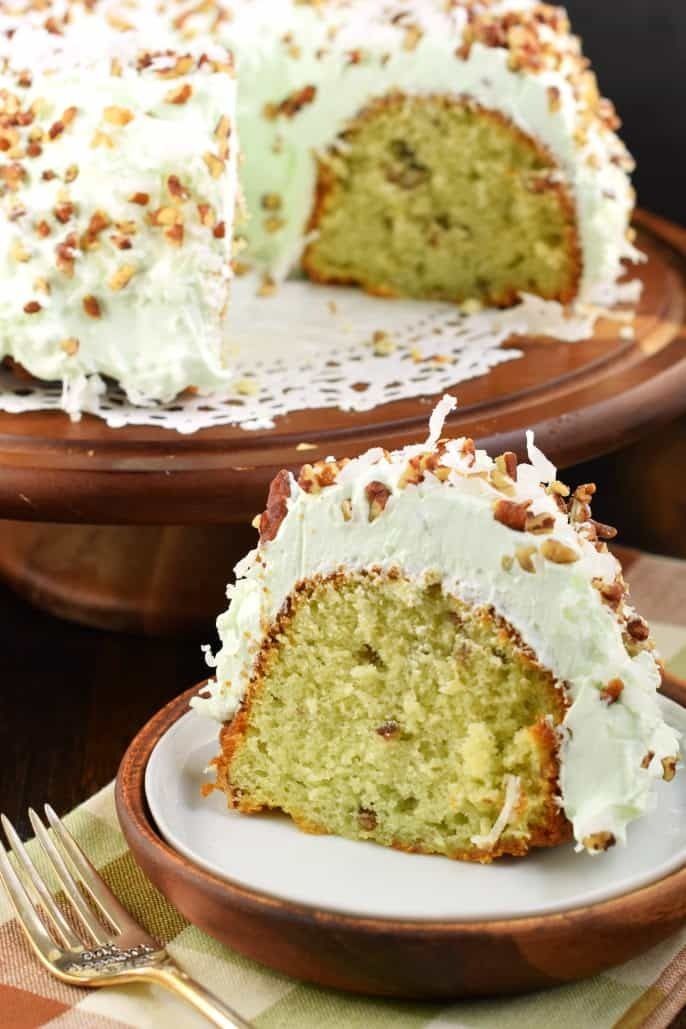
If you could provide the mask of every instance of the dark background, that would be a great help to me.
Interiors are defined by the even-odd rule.
[[[574,30],[582,37],[585,53],[592,61],[603,93],[614,101],[624,124],[621,133],[638,164],[634,177],[640,205],[686,225],[686,0],[570,0],[566,5]]]

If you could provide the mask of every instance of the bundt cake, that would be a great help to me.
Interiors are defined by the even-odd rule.
[[[218,338],[226,307],[226,283],[214,271],[219,256],[228,266],[235,182],[230,161],[216,174],[201,163],[213,129],[224,114],[233,122],[234,81],[193,76],[188,99],[170,105],[149,71],[124,76],[119,84],[96,68],[139,50],[206,56],[216,44],[233,52],[238,75],[237,123],[243,160],[240,177],[248,217],[235,231],[243,265],[254,265],[266,278],[266,285],[299,267],[317,282],[357,284],[376,294],[512,305],[524,291],[564,302],[593,297],[619,277],[623,259],[637,256],[628,237],[633,195],[627,173],[632,164],[615,131],[619,124],[612,105],[602,98],[562,9],[528,0],[242,0],[206,4],[151,0],[20,0],[0,8],[0,45],[2,220],[4,297],[0,309],[0,349],[41,378],[99,371],[119,379],[131,395],[159,399],[184,386],[208,387],[223,380]],[[128,222],[130,211],[108,211],[110,186],[145,179],[156,211],[171,206],[164,185],[167,174],[178,175],[192,205],[211,205],[214,215],[184,219],[184,242],[160,256],[146,227],[135,276],[114,303],[102,274],[123,262],[111,234],[100,234],[97,248],[80,246],[94,209]],[[94,149],[82,133],[110,106],[123,106],[138,117],[114,133],[98,129],[118,144]],[[68,289],[54,262],[54,245],[76,230],[74,275]],[[57,172],[53,185],[73,199],[76,221],[54,224],[54,189],[45,189],[43,171]],[[125,312],[121,348],[108,346],[108,308]],[[84,295],[108,300],[95,327],[79,309]],[[74,107],[74,121],[56,141],[49,136],[53,120]],[[82,169],[76,183],[63,183],[67,149]],[[160,115],[170,131],[149,134],[157,146],[137,146]],[[38,222],[51,229],[48,242],[26,242]],[[47,280],[51,300],[33,296],[34,280]],[[6,246],[21,235],[20,260]],[[88,344],[97,328],[103,355]],[[41,99],[48,122],[30,110]],[[33,124],[16,125],[17,113]],[[200,229],[210,227],[208,247]]]
[[[556,471],[529,439],[529,462],[518,464],[513,452],[492,460],[469,439],[439,439],[452,398],[444,398],[432,417],[428,441],[393,453],[377,447],[351,462],[330,460],[302,469],[297,478],[283,470],[272,483],[257,547],[237,568],[228,611],[217,620],[221,646],[216,658],[216,676],[192,702],[194,709],[223,723],[215,780],[233,809],[246,813],[280,808],[305,830],[367,840],[402,849],[482,862],[575,838],[578,846],[595,854],[625,840],[627,825],[647,809],[654,779],[674,777],[679,734],[664,722],[656,697],[661,675],[646,622],[630,607],[620,566],[605,544],[614,532],[591,516],[592,484],[571,491],[556,478]]]

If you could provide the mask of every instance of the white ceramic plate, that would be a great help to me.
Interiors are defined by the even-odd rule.
[[[218,791],[203,799],[200,786],[209,780],[203,771],[217,751],[217,725],[191,712],[179,719],[156,745],[146,769],[145,788],[150,809],[163,839],[192,862],[230,881],[285,900],[359,916],[414,920],[468,920],[501,919],[566,910],[618,896],[662,878],[686,863],[686,773],[671,783],[657,783],[655,810],[629,827],[629,844],[595,857],[574,851],[573,844],[534,852],[524,860],[504,859],[489,866],[453,861],[441,857],[406,854],[372,844],[301,833],[287,817],[272,814],[246,816],[227,810],[225,799]],[[668,719],[686,734],[686,711],[664,699]]]

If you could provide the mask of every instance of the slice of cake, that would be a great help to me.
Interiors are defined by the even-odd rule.
[[[238,812],[282,809],[307,831],[332,833],[404,849],[484,862],[573,838],[593,854],[625,840],[627,825],[647,809],[655,779],[674,777],[679,734],[663,721],[656,694],[661,675],[646,622],[629,606],[620,567],[605,543],[615,532],[591,518],[591,484],[570,491],[529,439],[529,463],[519,464],[511,452],[493,460],[467,439],[440,439],[443,419],[455,402],[446,397],[433,414],[427,443],[391,453],[376,447],[355,460],[305,465],[297,478],[283,470],[272,483],[265,513],[259,518],[260,544],[237,568],[228,611],[217,620],[222,645],[216,660],[217,676],[191,704],[223,724],[215,782]]]
[[[134,401],[169,400],[189,386],[208,389],[227,381],[222,327],[228,299],[237,180],[237,148],[234,129],[235,81],[231,60],[214,47],[212,58],[182,52],[140,52],[132,59],[96,59],[83,64],[63,62],[41,71],[6,68],[0,79],[0,355],[12,359],[38,378],[77,384],[96,374],[116,380]]]

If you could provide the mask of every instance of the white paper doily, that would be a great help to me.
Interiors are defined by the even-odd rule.
[[[11,413],[41,410],[64,410],[76,419],[83,410],[102,417],[110,427],[153,425],[186,434],[217,425],[236,424],[247,430],[271,428],[278,416],[297,410],[331,407],[363,412],[385,402],[434,393],[484,374],[498,364],[522,357],[522,351],[502,345],[512,336],[546,335],[569,342],[588,338],[600,314],[629,322],[632,312],[608,312],[610,304],[635,304],[642,284],[636,279],[603,298],[603,308],[587,306],[568,313],[559,304],[528,295],[516,308],[467,313],[450,304],[373,298],[356,290],[324,287],[300,280],[284,281],[272,296],[259,296],[256,278],[247,276],[234,280],[228,344],[236,367],[231,389],[208,396],[183,396],[169,405],[134,406],[118,388],[106,385],[96,376],[66,385],[19,381],[10,371],[0,371],[0,410]],[[633,332],[627,323],[621,334]]]

